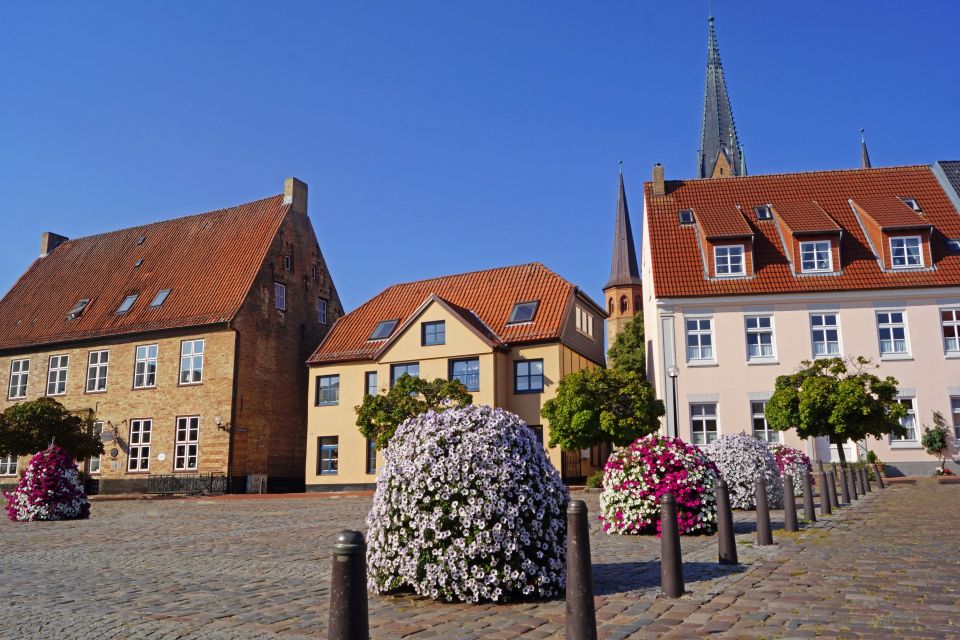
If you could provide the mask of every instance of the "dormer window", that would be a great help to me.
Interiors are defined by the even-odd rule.
[[[116,311],[117,314],[124,314],[130,311],[130,310],[138,298],[138,294],[131,294],[126,297]]]
[[[755,211],[757,220],[771,220],[773,216],[772,215],[771,207],[768,205],[761,205],[756,207],[755,206]]]
[[[155,296],[150,305],[151,308],[154,308],[162,306],[170,293],[172,289],[166,289],[158,292]]]
[[[396,327],[399,321],[397,320],[386,320],[378,323],[368,339],[370,341],[383,340],[390,336]]]
[[[744,258],[744,249],[742,245],[731,245],[729,246],[718,246],[714,248],[715,267],[716,275],[721,277],[740,276],[745,275]]]
[[[74,306],[67,314],[67,319],[72,320],[78,318],[83,312],[89,303],[89,299],[80,299]]]
[[[915,212],[922,213],[922,209],[918,202],[915,198],[901,198],[902,201],[908,206],[912,208]]]
[[[833,272],[833,268],[831,243],[828,239],[824,241],[800,242],[801,271],[804,273],[817,272]]]
[[[515,304],[512,311],[507,324],[517,324],[521,323],[532,322],[534,319],[539,301],[528,301]]]
[[[692,209],[683,209],[678,211],[678,216],[680,224],[685,225],[694,224],[694,214]]]
[[[921,246],[921,240],[919,236],[912,236],[910,237],[895,237],[890,239],[890,245],[893,268],[898,269],[923,267],[923,258]]]

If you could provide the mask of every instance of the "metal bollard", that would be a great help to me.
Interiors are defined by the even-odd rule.
[[[566,637],[575,640],[597,640],[597,631],[592,574],[592,567],[586,504],[581,500],[571,500],[567,507],[567,566],[566,589]]]
[[[804,472],[802,492],[803,492],[804,518],[807,522],[816,522],[816,518],[813,495],[812,484],[812,474],[808,471]]]
[[[793,480],[790,474],[783,475],[784,491],[784,530],[790,532],[796,532],[799,530],[796,511],[796,505],[794,493]]]
[[[865,466],[862,470],[864,481],[864,487],[869,494],[873,490],[870,482],[869,473],[868,469]]]
[[[683,568],[676,511],[676,501],[673,493],[666,493],[660,498],[661,514],[661,589],[665,597],[678,598],[682,596],[684,592]]]
[[[866,495],[866,491],[863,484],[862,470],[859,468],[854,468],[854,476],[856,483],[858,496],[862,497]]]
[[[755,496],[756,494],[756,524],[757,542],[758,546],[765,546],[773,544],[766,487],[762,477],[758,477],[756,480]]]
[[[878,464],[874,464],[874,470],[876,474],[879,488],[882,489],[886,489],[885,484],[883,480],[881,472]]]
[[[831,515],[832,511],[827,478],[827,474],[823,471],[820,471],[819,478],[820,476],[820,487],[819,491],[821,515]]]
[[[738,564],[738,558],[735,539],[731,506],[730,505],[728,488],[726,482],[722,479],[717,482],[716,492],[718,529],[718,560],[720,564]]]
[[[828,486],[828,495],[831,507],[835,509],[840,507],[837,495],[836,479],[833,473],[827,474]]]
[[[845,474],[850,488],[850,493],[852,500],[857,500],[859,499],[857,483],[854,469],[848,467]]]
[[[363,535],[357,531],[345,530],[337,534],[333,552],[333,562],[330,595],[329,626],[328,632],[330,640],[369,640],[369,631],[366,570],[366,546]]]
[[[844,505],[848,505],[851,503],[850,492],[847,475],[842,467],[840,470],[841,492],[841,496],[842,502],[840,503]]]

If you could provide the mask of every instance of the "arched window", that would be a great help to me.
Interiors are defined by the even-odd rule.
[[[614,312],[614,300],[611,296],[611,298],[609,298],[608,307],[608,311],[611,316]]]
[[[634,297],[634,312],[640,312],[642,307],[642,300],[640,295]]]
[[[622,313],[626,313],[628,309],[628,298],[625,296],[621,296],[620,301],[620,312]]]

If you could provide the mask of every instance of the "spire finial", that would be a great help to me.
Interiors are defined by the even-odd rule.
[[[622,176],[622,170],[623,162],[624,161],[620,160],[618,162],[618,174]]]
[[[865,131],[862,127],[860,130],[861,136],[861,168],[864,169],[871,168],[871,163],[868,152],[867,147],[865,140]]]

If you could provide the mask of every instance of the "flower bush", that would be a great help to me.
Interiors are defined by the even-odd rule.
[[[72,458],[60,447],[52,445],[47,449],[39,452],[31,458],[16,488],[11,492],[3,493],[8,500],[7,509],[8,517],[14,521],[56,520],[80,519],[89,517],[90,505],[86,497],[78,470]]]
[[[802,496],[803,488],[803,476],[810,473],[811,483],[816,483],[813,474],[813,467],[809,457],[799,450],[782,444],[773,443],[769,445],[770,451],[774,456],[777,468],[781,476],[789,474],[793,477],[794,496]]]
[[[518,416],[497,408],[467,406],[422,414],[400,424],[384,453],[385,459],[368,519],[368,588],[379,593],[411,588],[417,594],[447,601],[501,602],[524,597],[552,597],[563,592],[565,584],[567,491],[533,432]]]
[[[768,503],[771,508],[781,508],[783,503],[783,483],[774,457],[766,443],[754,437],[742,433],[722,436],[706,447],[706,453],[716,465],[721,476],[727,483],[732,508],[747,509],[755,509],[755,481],[758,476],[763,476],[766,487]]]
[[[637,440],[630,445],[611,454],[605,466],[602,492],[600,496],[600,518],[607,533],[638,534],[655,532],[660,536],[660,496],[671,491],[676,498],[678,526],[681,534],[711,533],[716,527],[715,485],[717,478],[717,470],[714,464],[701,450],[678,439],[654,433]]]

